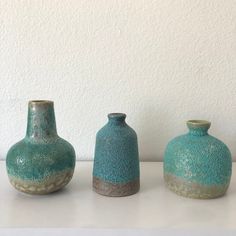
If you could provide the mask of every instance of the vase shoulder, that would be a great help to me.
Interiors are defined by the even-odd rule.
[[[220,140],[210,135],[198,136],[194,136],[189,134],[186,134],[178,136],[170,141],[167,146],[167,151],[171,149],[182,150],[188,150],[188,152],[204,156],[207,153],[206,158],[216,154],[217,153],[223,154],[230,155],[230,152],[227,146]]]
[[[108,124],[105,125],[105,126],[100,129],[97,133],[97,138],[116,138],[116,139],[120,137],[123,138],[128,137],[137,138],[137,135],[135,131],[130,126],[126,124],[121,126],[112,126]]]
[[[25,139],[24,139],[12,146],[8,152],[7,157],[7,168],[9,174],[24,179],[35,179],[39,180],[45,178],[49,173],[51,174],[55,172],[62,171],[66,169],[73,169],[75,165],[75,152],[71,144],[61,138],[57,138],[54,143],[32,143]]]

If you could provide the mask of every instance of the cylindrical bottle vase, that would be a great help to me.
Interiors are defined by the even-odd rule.
[[[140,187],[139,176],[139,159],[137,137],[135,131],[125,123],[126,114],[120,113],[112,113],[108,115],[108,122],[102,129],[98,131],[96,138],[96,142],[93,173],[93,188],[97,193],[108,196],[114,197],[118,197],[130,195],[137,193]]]

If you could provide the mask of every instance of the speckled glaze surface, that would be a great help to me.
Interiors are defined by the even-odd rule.
[[[125,121],[126,115],[122,113],[112,113],[108,115],[108,122],[102,129],[98,131],[96,138],[95,155],[94,159],[93,176],[93,190],[102,195],[118,197],[130,195],[135,193],[139,191],[140,184],[139,183],[139,156],[138,151],[137,136],[135,132],[132,128],[127,125]]]
[[[232,166],[232,161],[230,151],[224,143],[212,136],[208,134],[208,130],[210,127],[210,122],[202,120],[191,120],[186,123],[189,129],[189,133],[177,137],[169,142],[165,151],[164,160],[164,179],[169,189],[180,195],[187,197],[203,199],[214,198],[224,195],[229,185],[231,176]]]
[[[57,135],[54,111],[54,106],[52,101],[38,100],[40,101],[30,101],[28,105],[28,119],[26,137],[11,147],[7,154],[6,165],[9,179],[12,185],[18,190],[26,193],[35,194],[47,194],[58,190],[65,186],[71,179],[73,175],[75,164],[75,152],[72,145]]]

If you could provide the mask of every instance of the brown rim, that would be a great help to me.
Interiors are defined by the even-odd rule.
[[[212,123],[206,120],[189,120],[186,122],[188,126],[193,127],[197,127],[195,128],[202,127],[210,127],[211,124]]]

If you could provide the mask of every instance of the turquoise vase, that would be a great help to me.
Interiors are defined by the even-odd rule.
[[[97,193],[108,196],[120,197],[129,195],[134,194],[139,191],[140,184],[139,181],[139,156],[138,151],[137,136],[135,132],[132,128],[127,125],[125,121],[126,115],[122,113],[112,113],[108,115],[109,121],[102,129],[98,131],[96,138],[96,142],[94,162],[93,175],[93,188]]]
[[[72,145],[57,135],[54,111],[54,106],[52,101],[46,101],[40,100],[38,101],[30,101],[28,105],[28,119],[27,130],[25,138],[11,147],[7,154],[6,163],[7,170],[10,182],[18,190],[26,193],[35,194],[45,194],[59,190],[67,184],[71,179],[74,171],[75,163],[75,152]]]
[[[230,151],[224,143],[210,135],[207,132],[210,127],[210,122],[202,120],[191,120],[186,123],[189,129],[189,133],[175,138],[168,143],[164,157],[164,178],[168,188],[180,195],[187,197],[203,199],[214,198],[224,195],[229,186],[231,175],[232,163]]]

